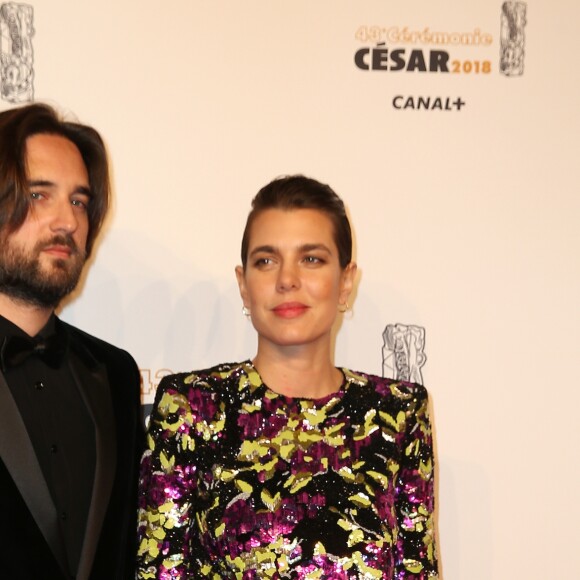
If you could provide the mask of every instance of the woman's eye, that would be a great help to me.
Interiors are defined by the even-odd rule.
[[[257,266],[264,266],[268,265],[272,263],[272,259],[271,258],[263,257],[264,258],[259,258],[255,260],[254,265]]]
[[[319,264],[324,262],[322,259],[316,256],[306,256],[304,259],[305,262],[309,264]]]
[[[38,192],[31,192],[30,195],[31,199],[36,200],[38,200],[42,199],[43,195],[42,193]]]

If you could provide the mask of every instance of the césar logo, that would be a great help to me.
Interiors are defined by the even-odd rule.
[[[407,55],[407,50],[403,48],[387,49],[385,42],[377,44],[375,48],[364,47],[357,50],[354,57],[355,64],[359,69],[364,70],[416,71],[423,72],[449,72],[448,62],[450,57],[448,51],[413,49]]]

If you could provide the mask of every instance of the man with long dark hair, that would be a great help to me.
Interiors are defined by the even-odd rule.
[[[136,487],[136,472],[142,441],[139,396],[140,373],[131,355],[57,319],[54,309],[76,286],[109,207],[110,187],[106,150],[100,135],[91,127],[62,120],[50,106],[35,104],[0,113],[0,515],[0,577],[15,580],[125,580],[134,574]]]

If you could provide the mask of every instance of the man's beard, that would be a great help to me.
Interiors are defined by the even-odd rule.
[[[43,308],[55,308],[65,296],[69,294],[77,285],[86,259],[86,253],[78,248],[71,236],[57,235],[51,239],[39,242],[31,250],[27,251],[10,245],[10,236],[0,236],[0,293],[26,304]],[[68,259],[52,259],[49,269],[42,267],[40,257],[42,250],[53,245],[64,245],[71,249],[71,253]]]

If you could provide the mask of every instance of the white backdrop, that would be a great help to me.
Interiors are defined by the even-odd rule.
[[[121,0],[29,0],[34,10],[34,96],[100,129],[109,147],[114,170],[115,208],[79,294],[62,311],[63,318],[132,352],[142,369],[147,403],[162,374],[253,356],[255,335],[242,314],[234,276],[242,230],[252,195],[276,175],[300,172],[330,183],[348,205],[356,235],[356,255],[361,270],[352,319],[344,322],[337,337],[336,364],[381,375],[382,332],[387,324],[400,322],[425,327],[427,363],[421,371],[432,398],[438,457],[439,538],[444,580],[580,579],[577,563],[579,462],[578,379],[580,308],[578,156],[580,77],[578,69],[580,6],[572,1],[524,3],[528,19],[518,22],[525,48],[523,74],[507,77],[499,72],[502,2],[346,0],[213,0]],[[449,73],[414,70],[361,70],[353,58],[362,47],[370,50],[365,62],[372,64],[372,49],[403,50],[407,65],[437,50],[448,53]],[[399,95],[397,103],[440,98],[443,110],[395,109],[392,100]],[[378,65],[397,68],[394,59]]]

